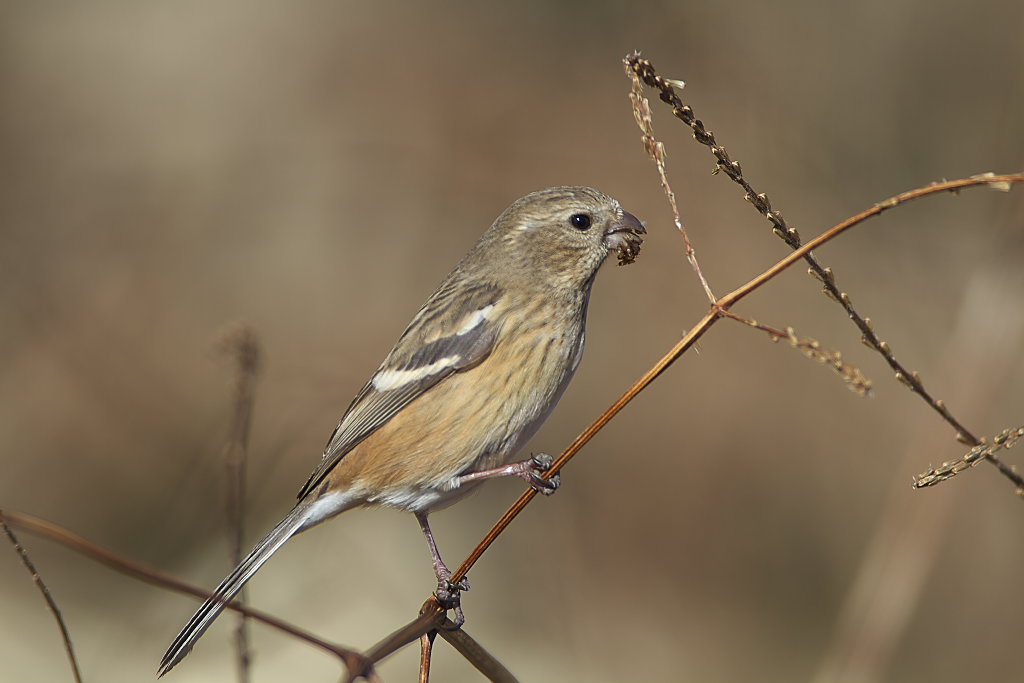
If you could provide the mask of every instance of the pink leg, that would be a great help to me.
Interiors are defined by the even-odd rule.
[[[549,479],[545,479],[541,476],[552,464],[553,458],[547,454],[539,453],[527,460],[499,467],[469,473],[458,477],[457,482],[459,486],[476,481],[506,476],[517,476],[526,480],[534,490],[544,495],[551,495],[560,486],[560,478],[557,474]]]

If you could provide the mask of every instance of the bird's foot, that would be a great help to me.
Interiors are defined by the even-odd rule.
[[[550,467],[554,461],[553,457],[544,453],[539,453],[532,456],[530,460],[523,462],[525,466],[520,474],[534,490],[542,495],[552,495],[559,487],[561,482],[560,475],[556,474],[547,480],[542,476]]]
[[[465,623],[465,616],[461,604],[461,592],[469,590],[470,586],[467,577],[463,577],[459,582],[455,583],[450,581],[451,572],[445,568],[444,575],[439,575],[437,589],[435,595],[442,608],[446,610],[455,610],[454,628],[459,628]]]

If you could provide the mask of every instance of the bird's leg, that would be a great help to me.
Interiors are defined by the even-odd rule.
[[[465,622],[465,617],[460,602],[460,592],[469,589],[468,579],[464,577],[458,584],[453,584],[450,580],[452,573],[443,562],[432,534],[427,517],[427,513],[416,511],[415,516],[428,543],[437,580],[437,597],[440,604],[447,609],[454,609],[456,617],[454,621],[457,628]]]
[[[526,480],[533,489],[542,495],[550,495],[560,486],[560,476],[556,474],[549,479],[544,479],[541,475],[553,464],[553,459],[549,454],[539,453],[526,460],[499,467],[473,472],[457,477],[456,486],[476,481],[505,476],[518,476]]]

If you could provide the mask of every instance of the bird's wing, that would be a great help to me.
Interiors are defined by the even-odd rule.
[[[498,334],[499,327],[492,315],[501,297],[501,290],[493,284],[457,285],[450,279],[435,292],[415,317],[378,370],[356,396],[329,439],[321,462],[297,495],[301,500],[315,489],[346,454],[415,399],[452,374],[475,366],[490,354]]]

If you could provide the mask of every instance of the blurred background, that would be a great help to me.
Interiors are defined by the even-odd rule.
[[[264,353],[251,441],[246,542],[255,541],[288,510],[341,413],[436,284],[497,214],[522,193],[554,184],[594,184],[648,222],[649,238],[636,265],[602,272],[592,299],[587,353],[576,380],[530,449],[558,453],[707,310],[629,109],[621,58],[639,48],[664,76],[688,81],[683,98],[805,238],[880,200],[935,180],[1024,168],[1024,3],[1005,1],[728,2],[187,2],[4,3],[0,20],[0,506],[32,513],[195,583],[212,587],[229,568],[222,452],[232,412],[232,366],[214,351],[223,332],[242,321],[257,330]],[[819,340],[876,380],[873,398],[858,398],[829,370],[739,325],[721,324],[620,415],[565,469],[559,495],[535,501],[471,573],[467,630],[525,681],[1018,681],[1024,505],[1008,482],[984,464],[933,490],[911,491],[911,476],[963,453],[951,430],[903,387],[799,266],[742,303],[736,311]],[[818,255],[900,358],[980,436],[1023,422],[1024,194],[1009,194],[979,189],[899,208],[830,244]],[[249,585],[254,605],[342,644],[365,649],[413,616],[434,585],[429,557],[412,516],[375,509],[354,512],[291,541]],[[164,648],[196,606],[193,600],[139,583],[23,531],[22,537],[68,622],[87,681],[151,681]],[[713,157],[654,100],[655,131],[668,147],[670,177],[706,274],[717,294],[725,293],[782,257],[787,250],[724,176],[712,177]],[[12,551],[0,548],[0,680],[70,681],[54,621]],[[445,557],[457,565],[524,486],[498,481],[432,520]],[[254,626],[254,681],[339,679],[336,661],[266,627]],[[226,618],[166,680],[178,683],[234,680]],[[475,681],[478,674],[442,643],[435,656],[436,681]],[[418,653],[412,646],[380,666],[385,681],[414,680]]]

